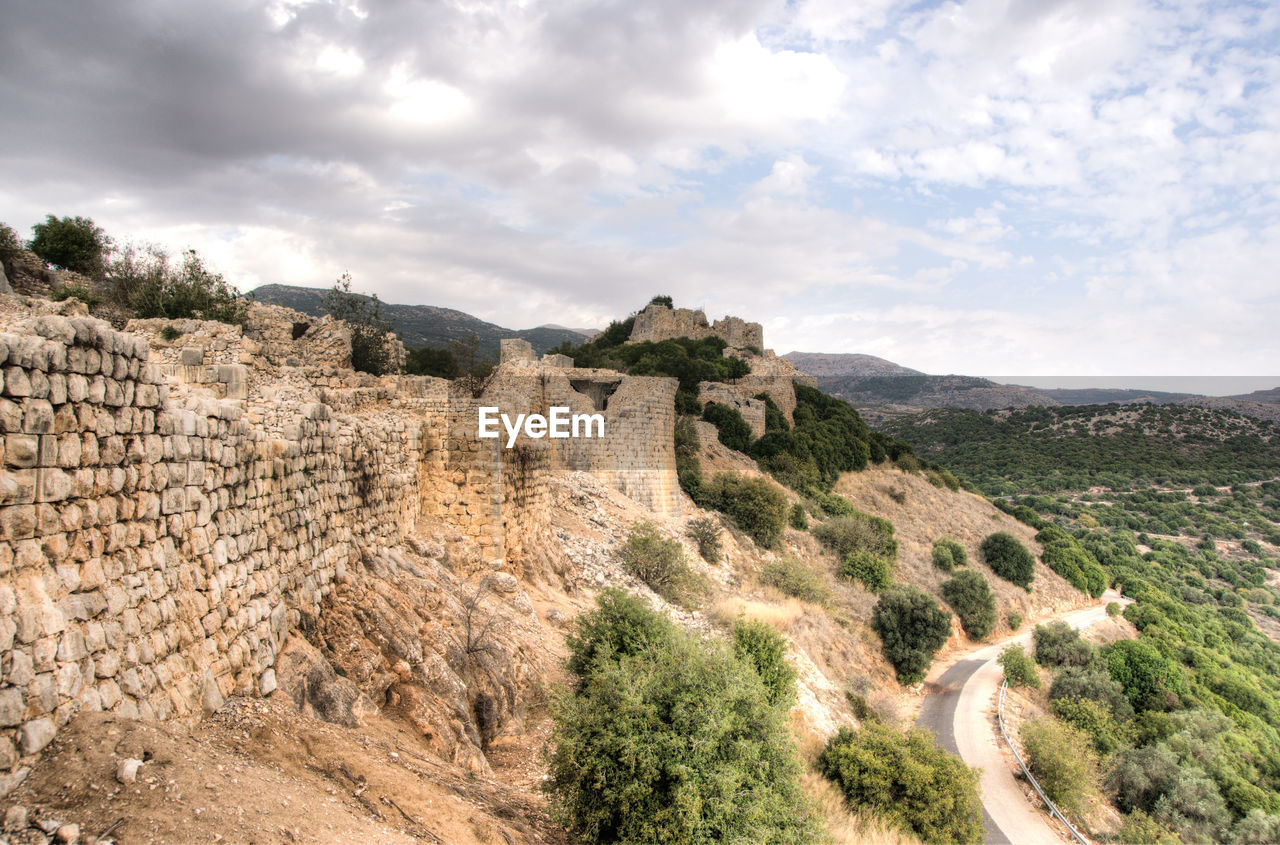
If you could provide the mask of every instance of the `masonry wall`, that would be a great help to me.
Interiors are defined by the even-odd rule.
[[[216,703],[232,691],[272,691],[274,658],[288,627],[314,612],[363,544],[393,542],[419,520],[423,476],[418,469],[429,437],[436,436],[449,401],[442,381],[421,378],[364,390],[378,398],[377,410],[343,414],[334,409],[361,404],[360,389],[328,391],[327,401],[294,406],[171,396],[145,341],[88,318],[45,316],[20,321],[0,336],[0,433],[0,767],[10,769],[46,743],[79,710],[107,709],[148,718],[179,716]]]

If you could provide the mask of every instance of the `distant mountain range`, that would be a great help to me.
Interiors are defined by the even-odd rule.
[[[463,340],[472,335],[478,336],[481,354],[497,358],[500,339],[517,338],[527,340],[539,354],[568,340],[576,346],[593,334],[595,330],[579,330],[550,325],[518,330],[505,328],[457,310],[427,305],[403,305],[382,302],[381,312],[409,348],[425,347],[448,348],[452,342]],[[249,294],[259,301],[282,305],[313,316],[321,316],[326,313],[323,302],[327,289],[275,284],[267,284],[256,289]]]
[[[1049,389],[998,383],[985,378],[956,375],[928,375],[874,356],[858,354],[792,353],[785,355],[802,372],[814,377],[819,389],[852,403],[872,422],[879,422],[926,408],[959,408],[979,411],[1034,406],[1067,406],[1140,403],[1193,405],[1231,410],[1255,418],[1280,422],[1280,388],[1227,397],[1209,397],[1196,394],[1113,388]]]
[[[872,355],[847,353],[810,353],[794,351],[782,356],[792,362],[801,372],[816,377],[863,376],[919,376],[923,373]]]

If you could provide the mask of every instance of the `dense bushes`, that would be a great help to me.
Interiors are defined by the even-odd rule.
[[[726,842],[811,843],[820,835],[802,799],[796,751],[786,728],[785,708],[770,705],[765,687],[753,666],[735,656],[726,645],[701,640],[678,630],[630,597],[606,592],[596,610],[582,616],[571,639],[569,664],[577,683],[554,700],[554,726],[547,787],[554,816],[582,842],[683,843],[698,845]]]
[[[910,684],[922,681],[936,652],[946,641],[950,634],[950,619],[933,598],[916,588],[904,585],[892,588],[881,596],[873,611],[872,628],[880,636],[885,656],[895,668],[899,683]]]
[[[1088,593],[1095,598],[1102,595],[1108,585],[1105,571],[1087,550],[1077,540],[1055,525],[1048,525],[1036,535],[1036,539],[1043,547],[1042,559],[1044,563],[1078,589]]]
[[[246,315],[246,303],[222,275],[207,268],[194,250],[187,250],[180,267],[171,267],[163,254],[151,253],[159,258],[152,262],[142,276],[125,282],[118,262],[114,262],[109,272],[117,290],[130,289],[128,301],[139,318],[191,319],[210,320],[234,324],[243,323]]]
[[[761,547],[770,548],[776,544],[787,523],[789,507],[785,494],[772,482],[763,478],[754,478],[732,473],[718,473],[710,482],[701,484],[698,504],[723,512]]]
[[[1000,532],[992,534],[985,538],[980,547],[984,560],[998,576],[1028,590],[1034,576],[1034,557],[1017,539],[1008,533]]]
[[[1125,693],[1136,711],[1152,709],[1171,709],[1179,706],[1179,694],[1186,691],[1185,681],[1179,668],[1148,642],[1143,640],[1123,640],[1111,646],[1105,655],[1111,677],[1124,688]]]
[[[409,374],[431,376],[447,379],[453,379],[459,375],[459,367],[457,357],[452,351],[445,349],[438,349],[430,347],[409,350],[406,355],[405,371]]]
[[[965,632],[974,640],[981,640],[990,634],[996,625],[996,613],[995,600],[985,579],[978,572],[967,570],[959,573],[941,586],[941,591],[946,601],[955,611]]]
[[[1028,767],[1051,799],[1064,808],[1079,813],[1084,807],[1087,800],[1099,792],[1099,763],[1089,738],[1081,731],[1052,717],[1043,717],[1025,722],[1021,728],[1021,738],[1026,751]]]
[[[752,430],[736,407],[716,402],[708,402],[704,408],[702,418],[717,427],[719,441],[727,447],[745,453],[752,442]]]
[[[894,536],[894,527],[888,520],[857,511],[841,497],[829,497],[847,505],[846,515],[834,518],[813,527],[812,533],[825,546],[833,551],[840,560],[839,571],[841,575],[860,581],[869,591],[878,592],[888,587],[892,580],[892,570],[898,554],[898,543]]]
[[[911,729],[903,733],[876,721],[869,721],[858,730],[843,728],[831,739],[817,761],[823,773],[838,785],[853,810],[866,809],[928,842],[976,843],[982,840],[981,805],[978,796],[978,773],[959,759],[937,746],[929,733],[918,729]]]
[[[963,545],[951,538],[942,538],[934,542],[932,549],[932,560],[935,567],[945,572],[951,573],[958,567],[966,566],[968,562],[967,552]]]
[[[1005,679],[1013,686],[1024,686],[1038,689],[1041,685],[1040,679],[1034,663],[1028,655],[1022,645],[1015,643],[1007,646],[1003,649],[997,659],[999,664],[1003,667]]]
[[[661,596],[678,604],[690,604],[706,589],[701,579],[690,570],[685,559],[683,548],[677,540],[663,537],[653,523],[643,522],[634,526],[618,553],[623,566]]]
[[[786,661],[786,640],[767,624],[761,621],[740,619],[735,622],[732,629],[732,641],[735,655],[755,669],[765,687],[768,701],[775,706],[788,706],[795,697],[796,670]]]
[[[795,558],[782,558],[764,563],[761,573],[761,581],[780,590],[784,593],[799,599],[824,606],[830,599],[830,590],[820,574],[814,571],[807,563]]]

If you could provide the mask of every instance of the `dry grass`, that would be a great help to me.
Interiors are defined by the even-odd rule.
[[[1031,594],[995,575],[982,561],[979,547],[983,538],[996,531],[1008,532],[1026,545],[1038,557],[1041,551],[1033,529],[1000,512],[986,500],[974,494],[933,486],[922,476],[905,473],[895,468],[875,467],[863,472],[844,475],[836,486],[836,491],[850,500],[858,509],[890,520],[894,524],[900,548],[894,578],[940,597],[940,585],[952,576],[932,566],[933,542],[947,536],[963,544],[969,556],[969,567],[985,575],[996,598],[999,625],[990,638],[997,639],[1008,632],[1006,617],[1009,610],[1017,610],[1028,621],[1063,609],[1085,605],[1091,600],[1043,564],[1037,561]]]
[[[815,812],[823,821],[833,845],[919,845],[920,841],[912,835],[889,825],[884,820],[865,812],[851,812],[837,787],[816,771],[806,771],[802,777],[802,786]]]
[[[805,613],[805,605],[796,599],[783,596],[779,602],[765,602],[734,596],[718,600],[708,613],[715,622],[727,627],[740,617],[750,621],[761,621],[780,632],[786,631],[794,620]]]

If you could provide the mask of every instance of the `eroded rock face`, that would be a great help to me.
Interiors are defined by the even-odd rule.
[[[412,724],[439,756],[479,775],[492,775],[483,751],[499,736],[522,731],[526,708],[543,697],[540,680],[551,668],[530,600],[516,579],[503,572],[462,579],[438,561],[401,549],[368,550],[324,603],[319,614],[301,625],[315,646],[310,653],[300,646],[295,653],[312,658],[285,673],[280,668],[293,660],[290,640],[276,666],[280,684],[302,708],[311,708],[319,717],[347,724],[359,718],[363,701]],[[329,673],[315,664],[315,657],[323,661]]]

